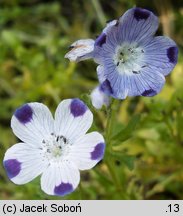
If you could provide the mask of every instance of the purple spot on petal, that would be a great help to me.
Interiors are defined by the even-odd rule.
[[[95,41],[95,46],[99,46],[102,47],[102,46],[106,41],[106,34],[105,33],[101,33],[97,38]]]
[[[100,86],[100,90],[106,94],[109,95],[113,94],[113,91],[110,83],[108,79],[106,79]]]
[[[16,110],[14,116],[15,114],[16,118],[22,123],[25,124],[31,121],[33,113],[33,111],[31,107],[27,104],[24,105]]]
[[[94,160],[99,160],[103,158],[105,147],[105,143],[100,143],[96,145],[93,151],[92,153],[91,151],[91,159]]]
[[[151,89],[147,90],[145,90],[142,94],[142,96],[149,96],[150,97],[156,95],[157,93],[155,90]]]
[[[5,161],[4,160],[3,164],[8,176],[10,179],[16,176],[20,173],[21,168],[21,164],[18,160],[14,159],[10,159]]]
[[[75,98],[77,99],[73,99],[70,106],[71,113],[72,113],[74,117],[78,117],[83,115],[86,111],[87,110],[87,106],[79,99]]]
[[[73,192],[74,189],[73,188],[72,184],[68,183],[61,183],[61,184],[55,187],[54,192],[55,195],[62,196],[66,195],[72,192]]]
[[[178,63],[177,62],[178,54],[178,49],[175,45],[174,47],[171,47],[167,49],[167,55],[169,59],[170,62],[174,64]]]
[[[135,8],[134,12],[134,16],[137,21],[144,20],[142,19],[146,20],[150,15],[150,11],[140,8]]]

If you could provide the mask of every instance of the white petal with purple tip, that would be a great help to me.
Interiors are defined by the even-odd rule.
[[[34,145],[38,145],[42,143],[43,139],[50,135],[53,131],[53,118],[51,113],[48,108],[44,105],[40,103],[29,103],[17,109],[13,116],[11,120],[11,126],[15,135],[21,140],[27,143]]]
[[[81,137],[77,140],[75,142],[71,147],[70,153],[69,156],[70,160],[74,162],[73,163],[77,165],[77,167],[81,170],[85,170],[90,169],[96,165],[103,157],[104,155],[105,145],[103,136],[97,132],[91,132]]]
[[[6,153],[3,161],[4,167],[6,171],[9,178],[16,184],[23,184],[27,183],[31,181],[38,176],[47,168],[48,164],[48,163],[42,160],[41,151],[39,148],[33,148],[33,146],[24,143],[20,143],[15,145],[8,149]]]
[[[65,136],[67,138],[72,142],[77,138],[86,133],[91,126],[93,121],[93,115],[86,105],[79,99],[75,98],[76,99],[71,99],[63,100],[59,105],[56,110],[55,115],[55,133],[61,135]]]
[[[50,195],[54,195],[63,196],[68,194],[74,191],[78,185],[80,180],[80,176],[79,171],[76,167],[75,165],[70,162],[63,162],[59,164],[55,163],[50,164],[50,165],[44,172],[41,178],[41,187],[44,192]]]
[[[101,109],[103,105],[105,106],[109,106],[110,102],[110,97],[103,92],[101,90],[99,85],[98,87],[97,87],[92,91],[90,96],[91,98],[92,105],[97,109]]]

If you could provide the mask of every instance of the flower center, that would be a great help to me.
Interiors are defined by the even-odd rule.
[[[128,44],[127,42],[116,48],[116,51],[113,57],[113,61],[116,66],[117,70],[120,74],[122,74],[126,73],[127,75],[138,74],[140,73],[142,68],[147,66],[142,64],[144,63],[142,61],[144,57],[144,50],[135,43]]]
[[[69,142],[64,136],[60,135],[55,135],[53,132],[48,139],[44,139],[42,142],[43,146],[42,151],[43,149],[43,155],[44,159],[46,159],[53,162],[57,162],[61,161],[68,155],[71,144]]]

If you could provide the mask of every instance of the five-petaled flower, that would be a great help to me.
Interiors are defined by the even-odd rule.
[[[63,196],[72,192],[78,186],[80,179],[80,175],[79,170],[85,170],[90,169],[96,165],[103,157],[105,148],[105,144],[103,136],[97,132],[86,133],[91,126],[93,119],[93,115],[86,105],[80,99],[68,99],[62,101],[56,109],[55,120],[53,118],[51,113],[47,107],[40,103],[28,103],[17,109],[12,118],[11,125],[13,131],[19,139],[24,141],[13,146],[5,152],[4,162],[4,166],[8,176],[15,184],[24,184],[29,182],[41,174],[41,187],[44,192],[50,195],[56,195]]]
[[[88,58],[93,58],[99,65],[97,69],[98,78],[100,83],[101,89],[108,95],[118,99],[124,99],[128,96],[154,96],[160,92],[165,82],[165,76],[169,74],[176,65],[178,56],[178,49],[174,41],[167,37],[163,36],[155,36],[158,26],[158,18],[153,13],[148,10],[140,8],[133,8],[128,10],[125,14],[118,19],[108,23],[106,27],[95,41],[93,46],[93,50],[91,52],[91,39],[88,39],[88,52],[86,51],[87,45],[87,40],[78,40],[81,48],[83,42],[85,47],[85,52],[84,52],[76,47],[68,53],[65,57],[69,58],[72,62],[74,59],[72,55],[76,55],[76,49],[78,49],[77,57],[74,58],[78,61]]]

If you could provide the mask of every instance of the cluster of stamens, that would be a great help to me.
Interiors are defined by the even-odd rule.
[[[44,139],[42,142],[42,146],[41,151],[42,149],[43,158],[48,160],[56,161],[60,160],[59,161],[63,159],[63,156],[67,155],[69,150],[69,146],[70,146],[68,139],[62,135],[56,135],[53,133],[51,133],[51,135],[48,139]]]
[[[113,58],[113,61],[116,66],[119,73],[126,73],[130,75],[131,74],[138,74],[141,72],[140,70],[145,67],[146,67],[146,65],[142,65],[140,61],[143,59],[144,55],[144,50],[141,48],[135,45],[131,44],[123,44],[122,46],[118,46],[116,49],[116,50],[115,54]]]

